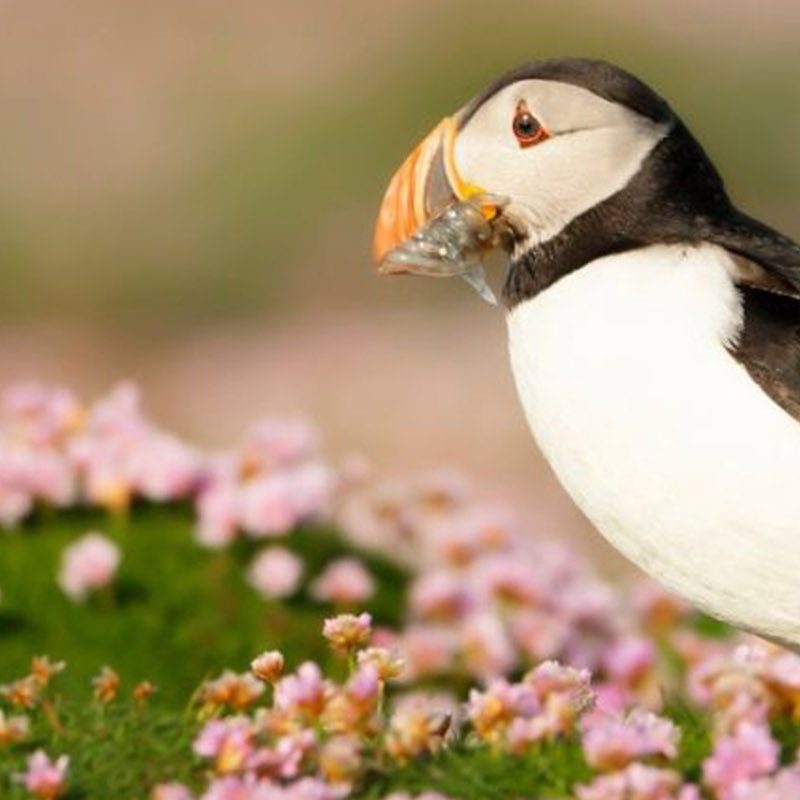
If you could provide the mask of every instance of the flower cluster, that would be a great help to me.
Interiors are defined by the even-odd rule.
[[[68,388],[35,384],[21,384],[10,387],[0,399],[0,525],[10,528],[29,515],[37,504],[59,507],[87,504],[123,513],[136,498],[157,502],[184,499],[196,501],[198,541],[212,547],[225,546],[242,530],[255,538],[282,535],[302,520],[317,517],[329,510],[334,483],[331,470],[321,461],[313,428],[301,420],[265,420],[257,424],[234,451],[222,454],[203,454],[155,425],[142,411],[139,392],[134,385],[124,382],[86,408]]]
[[[325,516],[330,511],[335,483],[333,471],[321,460],[315,431],[303,420],[264,420],[253,427],[241,443],[231,451],[208,460],[204,484],[197,498],[197,538],[200,543],[213,548],[225,547],[241,532],[254,539],[283,537],[300,522]]]
[[[467,490],[465,481],[450,473],[437,473],[410,481],[378,484],[363,483],[344,497],[339,515],[340,526],[356,541],[404,555],[417,573],[408,598],[408,624],[394,643],[408,659],[408,680],[424,679],[444,672],[461,673],[485,683],[551,658],[593,671],[601,698],[621,707],[638,701],[652,707],[658,704],[656,652],[652,639],[642,636],[642,629],[630,607],[609,585],[597,579],[587,564],[565,547],[529,536],[507,508],[476,502]],[[690,611],[660,591],[637,591],[638,616],[645,625],[671,627],[681,621]]]
[[[208,718],[194,740],[193,751],[210,765],[212,774],[201,800],[280,798],[284,800],[335,800],[346,796],[383,758],[401,762],[441,748],[450,727],[451,715],[442,710],[441,704],[414,696],[403,698],[385,709],[386,683],[398,675],[403,666],[393,653],[369,645],[372,633],[369,614],[337,616],[325,622],[323,633],[335,653],[349,655],[350,671],[345,680],[338,682],[326,677],[316,662],[305,662],[286,675],[283,655],[276,651],[266,652],[252,661],[252,674],[227,673],[203,685],[198,694],[202,717]],[[154,789],[153,800],[192,797],[185,787],[167,783]]]
[[[22,383],[7,390],[0,401],[0,523],[9,527],[24,518],[37,503],[63,507],[83,502],[117,511],[124,511],[135,497],[160,501],[189,496],[200,482],[202,466],[199,456],[177,438],[158,429],[141,411],[138,391],[131,384],[122,384],[86,409],[68,389]]]

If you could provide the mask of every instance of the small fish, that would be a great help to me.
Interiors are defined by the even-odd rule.
[[[487,282],[482,257],[489,250],[500,245],[499,233],[494,223],[508,200],[494,195],[480,194],[463,201],[454,202],[412,235],[409,239],[386,254],[380,268],[382,274],[407,273],[429,277],[462,277],[488,304],[497,305],[497,299]]]

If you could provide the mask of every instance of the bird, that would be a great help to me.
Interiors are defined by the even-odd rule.
[[[666,99],[634,74],[603,60],[566,58],[534,61],[502,75],[434,129],[409,156],[390,183],[378,214],[373,251],[379,263],[453,203],[483,194],[502,197],[507,265],[502,288],[511,369],[518,396],[534,440],[563,487],[597,530],[630,561],[702,611],[736,627],[794,649],[800,648],[800,246],[792,239],[738,209],[714,163]]]

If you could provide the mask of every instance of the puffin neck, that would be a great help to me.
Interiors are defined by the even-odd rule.
[[[706,154],[682,123],[677,120],[672,130],[649,154],[636,174],[625,187],[574,219],[556,235],[521,252],[509,265],[503,289],[503,300],[509,310],[547,289],[563,277],[591,262],[608,255],[661,243],[697,243],[711,239],[711,231],[718,230],[736,213],[728,198],[721,178]]]

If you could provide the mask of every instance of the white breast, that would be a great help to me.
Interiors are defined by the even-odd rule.
[[[539,295],[515,308],[508,317],[511,360],[518,391],[535,438],[568,492],[601,532],[635,563],[711,614],[774,638],[800,644],[800,425],[767,397],[725,348],[741,330],[741,302],[730,275],[733,266],[726,252],[714,247],[658,246],[601,259],[574,272]]]

